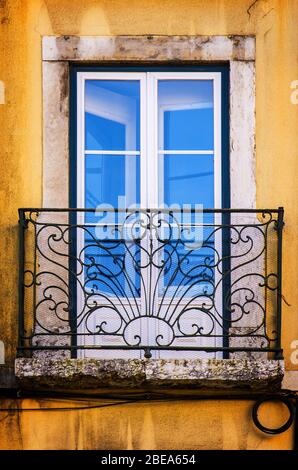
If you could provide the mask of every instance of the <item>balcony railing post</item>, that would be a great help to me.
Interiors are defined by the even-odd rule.
[[[276,327],[277,335],[275,359],[283,359],[283,352],[281,348],[281,338],[282,316],[282,235],[284,223],[284,208],[279,206],[278,211],[278,217],[276,227],[278,240],[277,241],[277,315],[276,319],[277,323]]]
[[[71,238],[69,245],[69,276],[68,280],[69,286],[69,322],[71,333],[72,333],[70,338],[71,344],[71,348],[70,352],[71,358],[77,358],[77,334],[77,283],[74,275],[70,274],[77,272],[77,260],[76,256],[77,242],[77,222],[78,224],[77,216],[77,212],[73,211],[69,213],[69,222],[71,229],[70,228]]]
[[[21,208],[19,211],[19,219],[18,223],[19,235],[19,272],[18,291],[19,295],[18,302],[19,307],[18,312],[18,354],[22,356],[22,349],[24,346],[24,338],[25,334],[24,327],[25,323],[24,320],[24,289],[25,251],[25,243],[24,239],[25,235],[25,230],[27,226],[24,212]]]
[[[222,213],[222,232],[223,246],[222,259],[223,257],[222,265],[223,285],[222,294],[223,316],[223,347],[226,348],[223,352],[223,358],[227,360],[230,356],[229,349],[230,342],[229,333],[229,329],[231,325],[231,301],[230,297],[231,287],[231,249],[230,244],[231,234],[231,230],[230,226],[231,222],[231,215],[230,210]]]

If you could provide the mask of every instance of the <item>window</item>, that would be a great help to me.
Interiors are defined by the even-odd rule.
[[[78,177],[78,190],[77,203],[78,207],[95,207],[101,204],[117,207],[121,200],[127,206],[139,204],[144,207],[157,207],[163,204],[192,204],[196,202],[208,207],[221,207],[221,80],[219,72],[149,72],[145,73],[129,72],[78,72]]]
[[[197,206],[222,208],[223,191],[228,202],[228,183],[223,163],[222,114],[222,75],[220,71],[204,71],[92,71],[77,72],[76,165],[72,165],[73,205],[80,208],[101,208],[95,213],[91,211],[80,214],[77,223],[88,227],[77,239],[77,252],[82,254],[82,268],[81,280],[97,310],[90,321],[92,330],[99,331],[109,324],[111,334],[84,339],[84,331],[78,327],[85,343],[119,345],[122,339],[115,334],[119,325],[119,317],[128,317],[131,325],[127,332],[127,342],[132,345],[135,337],[153,346],[157,336],[168,342],[172,334],[163,320],[172,316],[179,302],[186,305],[190,298],[198,297],[198,306],[208,301],[204,296],[210,287],[210,282],[184,282],[185,272],[174,265],[162,270],[159,261],[147,265],[142,257],[151,242],[148,233],[129,244],[121,242],[118,228],[123,211],[129,208],[153,209],[160,208],[190,208],[190,224],[195,226],[192,209]],[[174,254],[183,259],[188,272],[196,272],[199,258],[214,257],[215,250],[222,250],[220,234],[212,234],[209,226],[221,215],[201,214],[205,240],[210,229],[209,245],[188,252],[185,244],[178,245],[176,236],[165,246],[161,247],[155,239],[155,250],[163,261]],[[211,346],[217,344],[217,338],[194,338],[190,336],[175,342],[192,346],[200,344]],[[193,357],[194,353],[175,351],[162,352],[157,350],[154,357]],[[139,351],[115,351],[105,351],[105,357],[139,357]],[[126,230],[132,230],[136,222],[136,212],[128,216]],[[81,313],[87,304],[78,291],[77,300],[77,311]],[[164,233],[173,227],[173,221],[165,220],[163,224]],[[98,246],[92,242],[98,237],[99,230],[105,241]],[[136,319],[129,317],[132,302],[136,311]],[[193,321],[191,310],[187,322],[191,332]],[[216,276],[215,270],[209,269],[209,278]],[[125,271],[119,269],[119,259],[125,266]],[[153,301],[148,314],[148,296]],[[86,354],[95,357],[98,353],[93,351]],[[141,276],[135,266],[142,266]],[[222,294],[220,288],[216,294],[219,298]],[[107,212],[102,208],[110,208],[112,212]],[[139,230],[142,224],[138,218]]]

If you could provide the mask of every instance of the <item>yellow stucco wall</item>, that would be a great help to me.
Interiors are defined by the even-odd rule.
[[[253,402],[243,401],[204,400],[200,401],[141,403],[86,410],[58,411],[20,411],[13,413],[1,413],[1,432],[0,449],[7,449],[110,449],[119,449],[123,450],[140,449],[148,450],[163,449],[207,450],[214,449],[224,450],[231,449],[249,450],[289,449],[293,447],[291,430],[277,436],[268,436],[255,429],[250,417],[250,413]],[[45,399],[39,400],[26,399],[19,401],[3,400],[2,406],[14,408],[68,407],[70,402]],[[265,408],[260,414],[267,426],[279,426],[286,417],[286,413],[280,404],[270,408],[270,413]],[[88,406],[87,402],[73,402],[70,406],[77,407]],[[100,401],[101,405],[107,404],[107,401]],[[90,401],[89,405],[94,405],[94,401]]]
[[[297,287],[298,219],[298,105],[291,103],[291,82],[298,79],[298,0],[129,0],[0,0],[0,77],[5,89],[5,103],[0,105],[0,227],[1,280],[0,285],[0,339],[5,342],[7,364],[12,364],[15,353],[17,326],[17,305],[16,288],[18,268],[17,263],[17,208],[24,206],[40,206],[42,197],[42,98],[41,75],[41,39],[43,35],[141,35],[145,34],[206,35],[256,34],[256,155],[257,203],[258,207],[276,207],[284,204],[286,221],[284,236],[284,294],[290,306],[283,304],[283,342],[287,370],[298,370],[298,365],[290,361],[292,341],[298,339],[298,291]],[[26,412],[21,415],[20,426],[16,415],[12,415],[2,422],[14,439],[7,442],[6,432],[1,433],[0,448],[14,447],[65,448],[85,447],[108,448],[188,447],[195,448],[291,448],[290,432],[275,438],[269,438],[254,432],[248,416],[249,402],[205,402],[198,403],[139,405],[101,410],[56,413]],[[39,406],[34,402],[26,402],[24,406]],[[166,446],[164,439],[168,434],[169,440]],[[12,434],[9,427],[16,429]],[[59,422],[61,431],[57,432]]]

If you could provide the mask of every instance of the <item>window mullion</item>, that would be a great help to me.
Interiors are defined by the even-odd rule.
[[[157,136],[158,117],[157,116],[157,80],[154,73],[147,72],[147,108],[148,106],[147,117],[148,122],[147,129],[147,182],[148,186],[147,197],[147,203],[149,208],[154,208],[158,207],[158,159]]]

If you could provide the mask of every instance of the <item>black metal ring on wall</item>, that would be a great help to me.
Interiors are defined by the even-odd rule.
[[[289,429],[294,422],[295,414],[295,409],[291,398],[284,396],[269,396],[259,399],[254,405],[252,411],[252,418],[255,425],[258,429],[265,433],[273,435],[282,433]],[[277,428],[270,428],[265,426],[260,423],[258,416],[258,411],[260,406],[265,402],[271,402],[269,401],[281,402],[285,404],[288,409],[289,413],[289,417],[287,421],[281,426]]]

